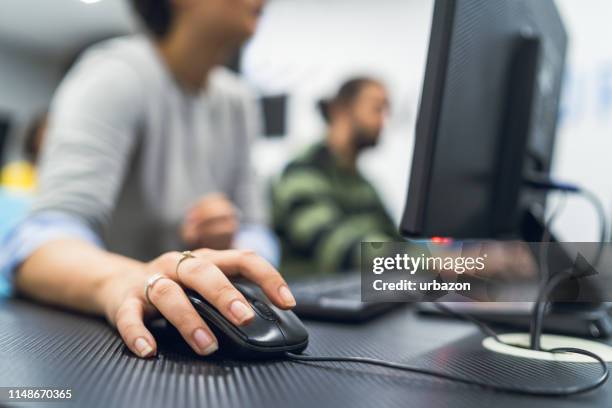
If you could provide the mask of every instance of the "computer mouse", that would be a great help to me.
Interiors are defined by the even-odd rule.
[[[273,305],[258,286],[243,281],[234,282],[234,286],[242,293],[255,312],[255,318],[245,326],[236,326],[228,320],[213,306],[195,291],[190,290],[186,291],[187,296],[194,307],[211,329],[219,342],[219,349],[222,354],[228,354],[234,357],[254,359],[277,358],[287,352],[296,353],[302,352],[308,346],[308,333],[302,322],[292,311],[280,309]]]

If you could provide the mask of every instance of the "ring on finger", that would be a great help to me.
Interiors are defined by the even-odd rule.
[[[152,275],[147,281],[144,288],[144,293],[146,301],[150,304],[153,304],[149,296],[149,291],[153,286],[156,282],[162,279],[171,279],[166,276],[160,273],[159,273]]]
[[[179,278],[179,268],[182,262],[190,258],[196,258],[195,253],[194,255],[192,251],[185,251],[181,252],[181,257],[177,263],[176,267],[175,272],[176,277]]]

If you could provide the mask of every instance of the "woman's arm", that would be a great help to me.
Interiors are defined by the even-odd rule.
[[[17,272],[15,282],[18,291],[40,301],[106,317],[117,329],[128,347],[138,356],[147,357],[155,354],[157,346],[154,338],[145,325],[145,320],[159,311],[170,323],[174,325],[197,354],[206,355],[216,351],[218,344],[210,329],[198,314],[188,300],[182,288],[187,287],[197,291],[235,325],[244,325],[251,321],[255,314],[243,296],[229,281],[228,276],[241,275],[259,285],[274,304],[285,309],[293,307],[295,302],[284,280],[272,266],[252,252],[233,250],[224,251],[202,250],[195,251],[196,257],[183,260],[177,274],[176,268],[181,256],[178,252],[167,253],[148,263],[144,263],[104,251],[90,244],[77,240],[62,239],[46,243],[34,252],[21,266]],[[149,291],[150,305],[144,296],[144,288],[149,278],[158,273],[165,277],[156,281]]]
[[[15,286],[18,291],[30,297],[43,302],[75,309],[85,312],[100,315],[105,313],[103,300],[101,298],[101,289],[111,277],[121,274],[127,276],[142,272],[145,264],[118,255],[112,254],[88,243],[73,239],[61,239],[47,243],[33,253],[20,267],[15,278]]]

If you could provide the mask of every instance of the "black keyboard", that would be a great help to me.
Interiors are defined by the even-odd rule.
[[[303,318],[338,321],[355,322],[363,321],[374,317],[401,305],[400,303],[369,303],[361,301],[361,282],[359,274],[348,274],[341,276],[328,277],[290,282],[290,286],[297,303],[294,312]]]

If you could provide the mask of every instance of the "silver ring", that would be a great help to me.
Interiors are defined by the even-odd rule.
[[[153,304],[152,303],[149,297],[149,289],[159,280],[164,278],[169,279],[169,278],[162,274],[158,273],[156,274],[151,276],[147,281],[145,285],[144,290],[145,298],[149,304]]]
[[[158,273],[151,276],[147,281],[144,288],[144,292],[145,298],[149,304],[153,304],[152,303],[149,297],[149,289],[159,280],[163,278],[171,279],[166,276],[162,274]],[[175,271],[176,278],[178,279],[178,270],[180,265],[185,259],[192,258],[197,258],[191,251],[181,251],[181,257],[177,263]]]
[[[177,279],[179,279],[179,275],[178,273],[180,264],[185,260],[191,258],[196,258],[196,256],[191,252],[193,251],[184,251],[182,252],[181,253],[181,257],[178,262],[175,269],[175,274]]]

